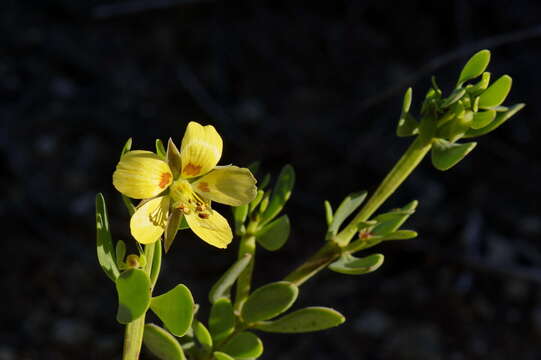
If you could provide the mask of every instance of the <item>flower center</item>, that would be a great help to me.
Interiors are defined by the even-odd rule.
[[[196,193],[194,191],[191,184],[186,179],[178,179],[170,186],[170,194],[172,201],[173,207],[181,210],[186,215],[194,213],[201,219],[205,219],[209,217],[211,211],[210,205],[206,202]]]

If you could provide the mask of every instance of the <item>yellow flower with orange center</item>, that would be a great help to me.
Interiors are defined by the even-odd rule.
[[[223,249],[231,242],[233,235],[227,220],[217,212],[211,208],[211,201],[233,206],[240,206],[253,200],[257,192],[256,181],[249,169],[232,166],[216,166],[222,154],[223,141],[213,126],[203,126],[195,122],[189,122],[179,152],[173,142],[169,142],[165,161],[153,152],[140,150],[130,151],[122,156],[113,175],[113,184],[118,191],[131,198],[143,200],[130,220],[131,235],[139,242],[145,244],[152,243],[160,239],[167,227],[174,226],[173,236],[176,232],[182,215],[192,231],[209,244]]]

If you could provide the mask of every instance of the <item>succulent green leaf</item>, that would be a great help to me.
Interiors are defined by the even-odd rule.
[[[143,270],[137,269],[130,269],[120,274],[116,281],[116,288],[118,296],[118,300],[117,321],[122,324],[130,323],[138,318],[146,312],[150,304],[151,293],[150,292],[150,280],[148,276]]]
[[[164,233],[164,239],[165,253],[167,253],[171,247],[174,240],[179,230],[179,226],[181,221],[184,217],[180,209],[173,209],[169,214]]]
[[[396,131],[396,135],[399,137],[407,137],[415,135],[419,133],[419,124],[415,118],[409,112],[400,117]]]
[[[268,172],[263,178],[260,183],[258,187],[258,188],[263,190],[269,185],[271,178],[271,176]]]
[[[441,96],[442,95],[442,91],[438,84],[437,83],[436,78],[435,76],[431,76],[431,80],[432,86],[433,91]]]
[[[268,222],[278,215],[288,200],[291,194],[295,181],[295,173],[293,168],[290,164],[283,166],[274,188],[268,205],[261,216],[261,223],[263,224]]]
[[[244,223],[246,220],[249,210],[249,204],[245,204],[237,207],[232,207],[234,221],[235,233],[237,235],[241,235],[245,232],[245,227]]]
[[[441,104],[442,109],[443,108],[447,108],[455,103],[459,100],[465,95],[466,91],[465,89],[459,88],[453,91],[449,96],[450,97],[445,98]]]
[[[408,88],[404,95],[402,107],[402,113],[405,114],[409,112],[410,110],[411,105],[412,101],[412,87]]]
[[[155,143],[156,153],[160,159],[164,160],[166,159],[166,151],[162,141],[160,139],[156,139]]]
[[[151,286],[153,289],[157,281],[157,279],[161,270],[162,252],[162,245],[161,241],[156,241],[154,244],[154,254],[152,258],[152,262],[150,274]]]
[[[414,231],[410,230],[400,230],[393,232],[386,235],[381,238],[382,241],[395,240],[404,240],[414,238],[418,236],[418,233]]]
[[[412,98],[412,88],[410,87],[406,92],[404,96],[401,113],[398,125],[396,131],[397,136],[401,137],[405,137],[413,135],[418,133],[418,123],[414,118],[409,112],[411,106]]]
[[[108,277],[114,282],[119,275],[119,271],[116,263],[116,259],[112,243],[112,240],[110,232],[106,204],[103,195],[99,192],[96,197],[96,245],[98,261],[101,267]]]
[[[181,157],[180,152],[177,147],[174,143],[171,138],[169,138],[166,152],[165,159],[171,170],[173,175],[173,178],[177,178],[181,171]]]
[[[509,94],[512,84],[512,79],[509,75],[504,75],[496,81],[487,89],[480,95],[479,104],[479,108],[487,109],[495,107],[501,105]]]
[[[329,265],[329,269],[336,272],[344,274],[353,275],[359,275],[368,273],[372,272],[376,270],[383,264],[384,258],[383,254],[375,254],[371,255],[361,258],[357,258],[347,253],[342,255],[339,259]]]
[[[216,351],[216,352],[213,353],[215,360],[235,360],[234,358],[225,353]]]
[[[193,317],[194,300],[190,291],[185,285],[180,284],[166,293],[152,298],[150,306],[152,310],[164,324],[167,329],[173,334],[178,337],[182,336],[187,332],[191,325]]]
[[[126,245],[124,241],[120,240],[118,240],[115,247],[116,260],[116,264],[119,269],[120,269],[123,264],[126,252]]]
[[[480,98],[479,97],[475,97],[472,104],[471,109],[474,114],[478,112],[479,110],[479,102]]]
[[[513,116],[526,105],[522,103],[520,103],[510,107],[507,111],[503,112],[498,112],[495,119],[485,127],[478,129],[469,129],[465,134],[464,138],[469,138],[484,135],[491,132],[497,128]]]
[[[491,77],[491,73],[487,72],[482,73],[481,81],[480,79],[476,84],[469,87],[468,90],[469,93],[475,96],[486,90],[489,85]]]
[[[325,199],[324,204],[325,214],[327,226],[330,226],[332,222],[333,218],[333,212],[332,207],[329,201]]]
[[[257,336],[252,333],[248,332],[241,332],[235,336],[225,344],[221,350],[223,352],[238,360],[243,359],[254,359],[260,356],[263,352],[263,345],[261,340]]]
[[[167,331],[156,325],[148,323],[144,326],[143,343],[152,354],[161,360],[185,360],[185,356],[181,346],[174,336],[173,336]]]
[[[445,171],[449,169],[455,165],[463,159],[471,151],[478,144],[474,142],[461,144],[453,143],[447,141],[443,139],[435,139],[432,147],[431,156],[432,162],[435,167],[439,170]]]
[[[264,213],[266,210],[269,204],[269,199],[271,195],[271,191],[267,191],[264,195],[259,205],[258,212],[260,215]]]
[[[334,215],[333,220],[331,224],[328,229],[327,235],[327,239],[331,239],[334,235],[335,236],[341,226],[346,219],[348,217],[362,204],[365,199],[367,195],[367,191],[360,191],[362,192],[353,193],[347,196],[342,202],[336,211]]]
[[[373,220],[368,220],[370,221],[361,221],[358,223],[356,225],[358,231],[364,230],[368,228],[373,228],[376,224],[377,226],[378,222]]]
[[[485,49],[478,52],[471,57],[463,68],[458,79],[457,86],[459,86],[465,82],[472,79],[477,77],[483,73],[487,67],[490,61],[490,51]]]
[[[194,319],[192,329],[193,327],[193,333],[197,341],[202,347],[204,352],[208,352],[212,349],[213,343],[212,338],[210,333],[207,329],[202,323],[197,320]]]
[[[480,129],[486,126],[492,122],[495,119],[496,115],[496,111],[492,110],[487,110],[482,112],[478,112],[474,114],[473,119],[470,125],[471,129]]]
[[[125,195],[123,194],[121,194],[122,199],[130,216],[134,214],[136,210],[136,208],[132,201]]]
[[[298,295],[298,287],[290,282],[282,281],[270,283],[255,290],[248,298],[244,304],[241,311],[241,315],[245,322],[250,323],[267,320],[272,318],[288,310],[295,301]]]
[[[223,297],[230,298],[230,290],[232,286],[242,272],[250,262],[252,257],[250,254],[246,254],[238,260],[222,275],[218,281],[214,284],[209,293],[209,301],[213,304],[221,298]]]
[[[290,231],[290,221],[287,215],[282,215],[282,216],[270,223],[266,225],[260,230],[256,234],[256,239],[259,244],[264,248],[269,251],[275,251],[281,248],[286,242],[289,237]]]
[[[385,236],[391,233],[396,232],[409,217],[414,213],[416,208],[418,204],[418,201],[414,200],[403,207],[403,208],[379,215],[374,218],[376,224],[372,230],[371,229],[371,234],[375,236]]]
[[[345,321],[345,317],[341,314],[333,309],[324,307],[308,307],[288,314],[274,321],[262,322],[255,325],[254,328],[265,332],[284,333],[303,333],[323,330],[340,325]]]
[[[132,138],[129,138],[126,142],[121,152],[121,157],[126,153],[131,150],[132,142]]]
[[[249,204],[249,208],[248,212],[250,213],[254,212],[253,211],[259,204],[263,198],[264,194],[265,196],[265,191],[264,191],[261,189],[260,188],[257,192],[256,196]]]
[[[235,314],[230,300],[226,298],[221,298],[213,304],[211,310],[209,320],[209,330],[214,343],[220,342],[233,333],[235,326]]]

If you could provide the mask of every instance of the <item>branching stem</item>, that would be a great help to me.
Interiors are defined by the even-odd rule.
[[[393,194],[396,190],[418,165],[429,151],[432,143],[432,137],[418,136],[389,173],[380,184],[367,202],[348,225],[337,235],[334,241],[329,241],[316,253],[305,262],[283,279],[300,285],[325,268],[340,256],[344,247],[350,242],[357,232],[357,224],[361,221],[365,221],[369,219],[371,215],[375,213],[388,197]]]

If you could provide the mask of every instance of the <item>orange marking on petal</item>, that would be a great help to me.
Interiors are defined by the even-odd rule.
[[[169,173],[162,173],[160,180],[159,187],[163,189],[168,185],[169,185],[170,181],[172,177],[173,176]]]
[[[210,191],[208,183],[204,182],[199,182],[197,186],[199,189],[200,190],[204,192],[208,192]]]
[[[199,174],[201,170],[201,166],[199,165],[195,165],[191,163],[189,163],[184,167],[183,172],[184,173],[189,176],[195,176]]]

